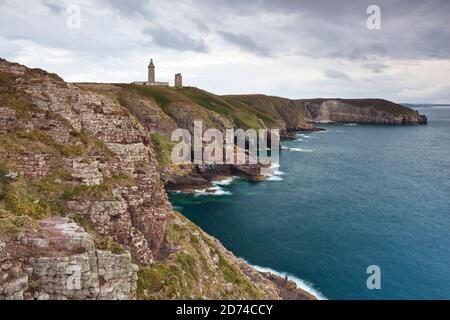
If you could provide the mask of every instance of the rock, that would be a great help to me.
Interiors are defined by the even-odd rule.
[[[104,235],[109,235],[122,244],[128,246],[137,246],[132,252],[141,263],[148,263],[161,249],[165,235],[165,225],[171,206],[160,180],[156,158],[147,129],[113,98],[83,89],[74,84],[67,84],[58,77],[42,70],[30,69],[18,64],[2,61],[0,65],[0,76],[8,80],[5,84],[11,92],[19,92],[32,107],[27,110],[29,117],[23,117],[12,107],[0,106],[0,134],[17,132],[30,129],[35,129],[37,134],[32,136],[38,148],[10,148],[6,156],[16,172],[28,179],[43,179],[57,172],[66,171],[68,179],[53,179],[54,184],[67,184],[69,180],[73,187],[82,186],[93,187],[103,185],[106,189],[118,177],[126,177],[129,181],[122,186],[115,187],[111,196],[100,194],[82,200],[68,199],[71,213],[82,216]],[[168,117],[161,112],[161,117]],[[13,180],[18,175],[11,175]]]
[[[309,121],[319,123],[335,122],[342,123],[386,124],[394,125],[415,124],[427,124],[426,116],[421,115],[417,112],[410,109],[386,100],[378,99],[310,99],[308,100],[295,100],[296,105],[307,110],[307,117]]]
[[[24,258],[22,264],[10,263],[2,273],[9,275],[4,279],[0,279],[0,299],[35,299],[39,300],[96,299],[131,299],[135,297],[138,266],[133,264],[130,253],[119,254],[95,249],[92,237],[81,227],[65,218],[51,218],[39,222],[42,229],[39,234],[28,234],[22,237],[19,243],[11,242],[14,249],[15,261]]]
[[[9,173],[5,174],[5,178],[9,179],[10,180],[15,180],[19,177],[19,173],[15,172],[7,172]]]

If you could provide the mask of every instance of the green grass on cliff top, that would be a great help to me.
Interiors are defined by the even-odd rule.
[[[180,248],[171,252],[165,260],[156,260],[151,266],[141,267],[138,273],[138,298],[151,300],[158,299],[258,299],[264,298],[264,293],[249,280],[234,262],[229,261],[222,248],[190,221],[179,213],[174,212],[170,215],[167,230],[167,240],[171,246]],[[214,262],[210,257],[217,256],[218,261]],[[226,290],[231,285],[233,290]]]
[[[193,87],[176,88],[155,86],[146,86],[131,84],[116,84],[122,88],[130,92],[134,92],[144,97],[154,99],[163,111],[170,116],[170,112],[168,112],[167,107],[170,103],[179,102],[186,102],[193,103],[215,113],[232,121],[236,128],[249,129],[247,128],[259,129],[265,127],[261,122],[262,120],[267,127],[276,127],[276,121],[252,108],[244,104],[229,98],[221,97],[200,89]]]

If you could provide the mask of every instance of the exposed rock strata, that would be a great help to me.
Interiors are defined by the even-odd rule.
[[[33,299],[43,300],[92,299],[131,299],[135,297],[138,267],[132,263],[130,252],[117,254],[107,251],[96,250],[92,237],[76,224],[62,218],[53,218],[40,221],[41,230],[37,232],[30,232],[13,241],[5,242],[0,242],[0,247],[9,253],[2,256],[0,250],[0,267],[1,271],[0,286],[0,299],[28,300]]]
[[[217,241],[180,216],[174,218],[158,171],[161,167],[150,136],[150,132],[167,133],[172,126],[168,112],[179,122],[189,126],[195,118],[184,119],[177,110],[184,107],[175,101],[163,111],[160,106],[151,105],[157,112],[140,114],[119,104],[115,96],[64,82],[56,75],[0,60],[0,299],[133,299],[138,292],[138,298],[191,298],[222,299],[227,298],[246,299],[281,298],[280,290],[274,282],[248,276],[249,269],[241,267],[241,263]],[[209,127],[226,128],[231,122],[213,111],[204,109],[203,114]],[[219,172],[229,174],[254,175],[254,167],[235,168],[224,166]],[[146,277],[160,271],[163,276],[171,275],[162,286],[152,287],[152,278]],[[210,179],[217,173],[210,167],[195,167],[199,174]],[[191,102],[191,111],[195,113],[204,108]],[[258,121],[255,116],[245,113],[245,121]],[[206,269],[192,269],[193,264],[199,266],[205,263]],[[167,123],[155,126],[158,119]],[[194,260],[188,257],[190,252],[195,256]],[[194,248],[196,238],[200,247]],[[70,216],[71,220],[56,216]]]
[[[80,199],[71,202],[69,207],[73,212],[85,217],[98,226],[100,232],[114,237],[118,242],[135,247],[133,251],[141,262],[149,263],[161,247],[165,233],[165,218],[171,207],[164,190],[159,181],[156,161],[149,134],[143,126],[122,107],[109,97],[81,89],[75,85],[65,83],[52,75],[40,70],[30,70],[22,65],[0,62],[0,72],[11,81],[12,86],[9,90],[22,91],[25,99],[29,100],[30,108],[26,117],[17,118],[17,111],[12,111],[8,106],[0,105],[0,119],[6,126],[3,132],[21,134],[22,131],[39,130],[39,134],[47,132],[53,140],[68,144],[70,148],[67,152],[64,146],[55,145],[63,149],[62,160],[58,164],[56,158],[50,153],[25,151],[13,149],[7,154],[10,165],[22,175],[29,178],[44,178],[49,176],[57,166],[61,166],[69,172],[71,183],[92,186],[100,185],[111,179],[121,176],[129,177],[132,184],[115,188],[113,193],[114,199],[122,204],[120,213],[100,219],[98,212],[108,207],[110,199],[98,199],[94,202],[87,199]],[[87,154],[73,157],[69,151],[82,147],[87,149]],[[92,151],[94,144],[98,148]],[[88,206],[92,210],[85,210]]]
[[[386,100],[378,99],[346,99],[313,99],[309,100],[300,100],[294,101],[298,106],[304,108],[307,112],[307,117],[308,121],[319,123],[324,122],[352,123],[375,124],[403,125],[406,124],[426,124],[427,120],[426,116],[422,115],[410,109]]]

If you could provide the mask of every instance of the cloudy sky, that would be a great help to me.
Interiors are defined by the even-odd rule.
[[[450,1],[446,0],[335,0],[331,1],[309,0],[128,0],[0,0],[0,57],[57,73],[67,81],[128,82],[146,79],[146,68],[150,57],[154,58],[157,68],[157,81],[173,81],[173,76],[177,71],[183,73],[185,84],[196,86],[220,94],[243,93],[261,93],[293,98],[338,97],[354,98],[379,97],[401,102],[450,103]],[[367,7],[374,4],[381,8],[381,30],[367,29]],[[74,23],[73,7],[81,9],[79,29]]]

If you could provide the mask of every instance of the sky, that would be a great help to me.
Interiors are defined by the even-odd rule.
[[[422,103],[450,103],[450,0],[335,0],[331,1],[307,0],[128,0],[0,0],[0,56],[8,60],[56,73],[69,82],[129,82],[146,80],[148,60],[153,57],[156,67],[156,80],[173,82],[175,73],[182,72],[185,85],[196,86],[217,94],[238,94],[257,93],[294,98],[340,97],[345,98],[383,98],[399,102]],[[377,5],[380,10],[380,29],[368,28],[367,20],[373,18],[373,11],[367,12],[369,5]]]

